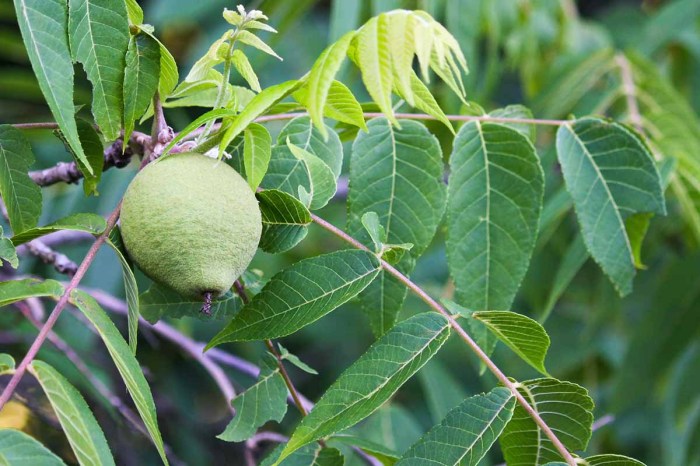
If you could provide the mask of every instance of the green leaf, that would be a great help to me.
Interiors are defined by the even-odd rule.
[[[119,138],[124,107],[122,87],[124,82],[125,58],[129,41],[129,27],[126,8],[123,0],[69,0],[69,35],[71,52],[74,60],[82,64],[93,87],[92,111],[96,121],[105,139],[111,141]]]
[[[496,118],[533,119],[532,111],[528,108],[519,104],[511,105],[491,111],[488,116]],[[517,131],[534,143],[536,140],[536,125],[527,123],[505,122],[499,123],[504,126],[507,126]]]
[[[153,97],[157,90],[160,73],[160,47],[157,41],[147,34],[138,34],[130,38],[126,55],[126,69],[124,75],[123,91],[124,95],[124,140],[128,141],[134,128],[134,124],[147,110]]]
[[[142,24],[144,19],[144,14],[142,9],[138,4],[137,0],[125,0],[126,7],[129,20],[130,24],[138,26]]]
[[[278,55],[264,42],[261,39],[250,32],[245,30],[239,30],[238,33],[237,40],[242,43],[251,46],[280,60],[283,59]]]
[[[316,210],[325,206],[333,197],[337,189],[336,179],[330,167],[320,158],[310,152],[299,147],[293,144],[287,138],[287,146],[295,157],[304,163],[309,174],[310,188],[308,192],[310,199],[308,206],[310,210]]]
[[[467,323],[470,329],[470,333],[473,337],[479,347],[488,354],[491,354],[495,348],[498,341],[494,335],[481,321],[470,318],[474,311],[444,298],[440,300],[442,303],[452,315],[456,316],[469,317]],[[480,362],[480,375],[482,375],[486,369],[486,365]]]
[[[246,81],[253,90],[257,92],[261,92],[261,88],[257,76],[252,67],[246,55],[240,50],[237,49],[232,52],[231,59],[234,66],[239,73]]]
[[[578,272],[583,266],[589,257],[589,254],[583,241],[580,232],[567,248],[556,272],[546,303],[538,320],[542,323],[547,319],[557,302]]]
[[[278,137],[278,145],[286,144],[288,139],[295,145],[304,150],[307,151],[321,159],[331,170],[335,178],[339,176],[342,169],[343,159],[343,147],[339,137],[336,132],[329,127],[326,127],[326,136],[314,126],[310,118],[306,116],[301,116],[290,120],[281,131]]]
[[[413,268],[414,262],[426,249],[432,240],[443,215],[445,206],[446,188],[443,181],[444,166],[439,142],[421,123],[405,120],[400,121],[401,129],[393,128],[386,118],[376,118],[368,123],[368,133],[360,133],[354,143],[350,165],[348,201],[348,233],[369,247],[373,244],[360,220],[366,212],[375,211],[387,236],[386,243],[393,244],[413,243],[413,247],[398,264],[397,268],[404,273],[409,273]],[[360,297],[363,309],[369,317],[374,335],[381,335],[394,325],[406,294],[406,288],[393,277],[382,271],[379,276]]]
[[[526,381],[520,384],[519,391],[569,451],[585,450],[591,435],[593,402],[584,388],[572,383],[549,378]],[[551,461],[562,461],[561,457],[551,442],[541,431],[524,408],[517,404],[511,420],[499,440],[507,463],[539,466]]]
[[[169,97],[177,85],[179,80],[178,68],[174,58],[167,48],[159,41],[151,31],[141,28],[141,30],[155,40],[156,40],[159,46],[160,59],[159,64],[159,70],[158,91],[161,101],[165,101],[167,97]]]
[[[122,271],[126,297],[128,312],[127,318],[128,322],[128,331],[129,345],[133,354],[136,355],[138,335],[138,324],[140,315],[139,308],[139,296],[138,287],[133,269],[133,265],[124,246],[119,225],[115,227],[110,231],[107,243],[114,251],[122,267]]]
[[[244,165],[248,183],[252,190],[255,191],[264,177],[268,167],[271,155],[271,136],[265,127],[255,123],[251,123],[244,131]]]
[[[383,227],[376,212],[365,212],[361,218],[361,222],[371,240],[374,247],[374,252],[378,253],[382,250],[383,244],[387,241],[386,236],[386,232]]]
[[[0,356],[0,374],[5,374],[13,372],[15,368],[15,362],[12,356],[8,354],[2,353]]]
[[[77,126],[79,138],[88,162],[87,167],[82,161],[68,145],[69,148],[80,170],[84,177],[83,182],[83,190],[86,195],[98,195],[97,187],[102,175],[104,163],[104,147],[101,138],[91,123],[82,119],[77,119]],[[67,142],[64,134],[60,133],[63,140]]]
[[[29,168],[34,162],[34,157],[29,144],[21,131],[9,125],[0,125],[0,194],[8,212],[9,222],[15,235],[29,229],[35,227],[41,214],[42,200],[42,194],[40,189],[28,175]]]
[[[317,371],[305,363],[298,357],[290,352],[284,347],[280,344],[278,344],[280,351],[280,355],[282,360],[287,360],[299,369],[309,374],[318,375]]]
[[[92,297],[83,291],[75,289],[71,293],[71,301],[90,321],[97,330],[113,360],[142,419],[164,464],[169,465],[164,450],[162,438],[158,427],[155,406],[150,389],[137,360],[133,355],[128,345],[106,313]]]
[[[327,136],[327,130],[323,118],[329,91],[336,76],[345,58],[349,46],[356,33],[355,31],[351,31],[342,36],[339,40],[327,47],[318,58],[311,69],[308,76],[306,86],[308,94],[304,102],[308,109],[311,119],[316,127],[319,129],[325,139]]]
[[[187,136],[207,122],[221,118],[229,118],[234,117],[238,114],[234,111],[229,109],[213,109],[201,115],[189,124],[172,139],[164,149],[163,154],[165,155],[177,144]]]
[[[16,252],[15,247],[11,240],[3,235],[3,229],[0,225],[0,267],[2,264],[2,259],[8,262],[12,268],[16,269],[18,267],[19,263],[18,257]]]
[[[298,450],[283,460],[279,465],[282,466],[343,466],[344,462],[344,458],[338,449],[332,448],[324,447],[317,445],[308,445]],[[259,466],[269,466],[274,464],[284,446],[280,444]]]
[[[255,194],[258,199],[262,218],[263,229],[259,247],[263,250],[270,253],[279,253],[290,249],[303,240],[307,233],[307,226],[311,221],[310,212],[303,204],[291,195],[279,190],[269,189]]]
[[[49,297],[57,299],[64,293],[64,287],[60,282],[53,280],[47,280],[43,281],[38,279],[28,278],[29,279],[11,280],[0,282],[0,306],[3,306],[32,297]]]
[[[597,455],[585,458],[589,466],[646,466],[642,462],[622,455],[610,454],[605,454],[601,455]]]
[[[148,290],[141,294],[139,298],[139,308],[143,317],[153,324],[165,316],[172,318],[193,317],[209,322],[229,318],[240,310],[242,306],[240,299],[237,295],[229,291],[220,297],[213,300],[210,315],[204,315],[201,311],[202,301],[183,297],[171,289],[153,282]]]
[[[282,459],[303,446],[351,426],[367,417],[385,402],[440,349],[450,334],[449,324],[445,318],[436,313],[422,313],[414,316],[398,324],[370,347],[367,352],[358,359],[331,385],[308,415],[302,419],[281,455]]]
[[[28,435],[20,431],[11,429],[0,429],[0,454],[7,465],[16,466],[36,466],[39,464],[42,466],[65,466],[65,463],[58,457],[36,440]]]
[[[412,106],[434,117],[441,122],[454,134],[454,129],[452,125],[438,103],[425,84],[420,79],[415,72],[411,69],[409,83],[411,92],[413,96],[413,101]],[[403,95],[400,91],[399,95]]]
[[[59,372],[49,365],[41,361],[36,360],[31,364],[32,371],[41,385],[51,404],[57,416],[63,430],[80,465],[84,466],[93,465],[114,465],[115,463],[103,432],[82,396]]]
[[[375,277],[379,269],[379,263],[372,253],[359,250],[345,250],[301,260],[275,275],[262,290],[233,319],[230,323],[209,342],[207,349],[225,342],[272,339],[288,335],[319,319],[356,295]]]
[[[381,465],[386,466],[392,466],[399,460],[399,454],[394,450],[381,443],[381,438],[377,442],[353,435],[341,434],[332,436],[327,443],[332,446],[339,443],[340,444],[354,446],[373,456],[375,458],[380,461]]]
[[[311,188],[310,174],[304,161],[294,156],[288,146],[284,145],[277,145],[272,148],[271,157],[267,172],[261,183],[261,187],[265,188],[265,190],[278,190],[300,199],[300,192],[309,192]],[[302,202],[306,209],[307,202]]]
[[[542,374],[548,375],[544,365],[546,354],[550,344],[550,339],[543,327],[533,319],[517,313],[508,311],[481,311],[472,313],[471,317],[484,323],[488,329],[525,361]]]
[[[326,97],[326,101],[323,113],[326,117],[331,118],[337,121],[358,127],[365,130],[367,129],[362,108],[357,100],[350,90],[345,85],[338,81],[332,81]],[[309,92],[309,88],[305,85],[297,90],[292,96],[299,102],[308,108]]]
[[[651,155],[638,137],[618,123],[609,123],[599,119],[585,118],[560,127],[557,134],[557,151],[567,188],[571,194],[585,244],[594,259],[608,276],[622,297],[631,291],[635,268],[633,248],[625,228],[625,219],[631,215],[642,212],[666,213],[660,177]]]
[[[76,157],[86,165],[88,162],[81,145],[76,124],[73,98],[74,74],[73,65],[66,32],[68,28],[68,15],[67,0],[14,0],[17,19],[25,46],[36,78],[50,110]]]
[[[470,397],[448,413],[441,423],[432,428],[398,460],[397,466],[421,466],[427,464],[433,464],[447,466],[476,466],[485,455],[501,433],[511,418],[515,404],[515,398],[507,388],[497,387],[487,394]]]
[[[65,217],[45,226],[32,228],[12,237],[12,241],[16,247],[37,238],[57,231],[66,230],[79,231],[89,233],[95,235],[100,235],[106,229],[106,223],[103,217],[99,215],[90,213],[77,213]]]
[[[271,354],[265,353],[260,373],[257,383],[236,397],[232,402],[236,412],[235,416],[222,433],[216,437],[229,442],[240,442],[246,440],[252,436],[260,426],[271,420],[281,422],[287,412],[287,387],[274,358]]]
[[[255,96],[232,121],[231,125],[226,131],[219,146],[220,152],[224,151],[229,144],[251,123],[257,118],[267,111],[271,107],[290,94],[302,83],[296,80],[291,80],[267,88]]]
[[[432,420],[436,423],[440,422],[450,410],[462,402],[466,397],[465,389],[460,384],[452,372],[436,358],[427,363],[419,373],[419,377],[426,402]]]
[[[450,162],[447,216],[448,237],[446,243],[449,269],[456,286],[458,303],[476,310],[500,310],[509,308],[527,270],[536,241],[544,187],[544,176],[538,157],[531,142],[518,132],[505,126],[489,123],[469,122],[461,128],[455,140]]]

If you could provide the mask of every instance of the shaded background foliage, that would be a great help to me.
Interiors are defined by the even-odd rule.
[[[361,24],[370,15],[398,7],[425,8],[458,38],[472,70],[466,81],[468,98],[489,109],[520,102],[533,109],[536,118],[564,118],[570,113],[596,113],[611,79],[602,79],[575,100],[576,88],[555,92],[562,76],[603,49],[632,50],[651,61],[695,111],[700,111],[700,3],[694,0],[636,2],[632,1],[504,0],[374,0],[298,1],[264,0],[246,3],[246,7],[263,9],[280,33],[269,42],[284,59],[284,63],[258,52],[250,55],[263,87],[303,75],[327,43]],[[595,416],[611,421],[595,430],[588,452],[617,451],[652,464],[680,465],[700,464],[700,392],[700,351],[698,313],[700,302],[700,257],[697,240],[680,219],[680,208],[671,198],[668,216],[654,219],[645,242],[643,260],[648,269],[636,276],[633,294],[621,300],[594,262],[588,260],[555,306],[545,325],[552,341],[547,364],[552,375],[587,386],[596,403]],[[186,464],[239,464],[242,446],[214,439],[229,419],[223,400],[201,367],[170,344],[147,333],[141,336],[139,355],[156,398],[163,436]],[[479,377],[478,362],[455,341],[398,393],[391,406],[382,409],[359,428],[359,434],[404,449],[466,395],[480,392],[494,385],[490,375]],[[321,373],[317,377],[292,368],[292,375],[300,391],[313,400],[373,341],[366,316],[351,302],[324,319],[283,340],[284,345]],[[183,75],[227,26],[220,18],[221,9],[233,5],[227,0],[143,0],[145,15],[174,55]],[[0,123],[51,120],[50,115],[30,67],[9,0],[0,0]],[[557,269],[578,229],[571,210],[539,245],[513,309],[536,318],[545,310]],[[145,438],[131,432],[63,355],[46,345],[39,355],[69,376],[81,391],[98,402],[93,405],[120,464],[146,464],[157,459]],[[138,168],[134,162],[127,168],[105,172],[98,197],[85,198],[77,186],[60,184],[46,188],[42,224],[80,210],[108,214]],[[94,334],[68,314],[59,321],[55,331],[83,354],[90,354],[89,367],[110,385],[115,379],[109,359]],[[337,240],[312,227],[306,240],[287,253],[274,256],[260,252],[252,265],[268,275],[297,260],[341,247]],[[417,263],[413,278],[436,296],[451,296],[442,230],[432,246]],[[0,424],[17,422],[41,438],[50,449],[69,458],[71,453],[48,408],[31,405],[31,414],[17,407],[18,416],[13,419],[3,413]],[[82,283],[120,297],[124,293],[120,267],[112,251],[103,248]],[[11,353],[22,353],[36,330],[9,307],[0,314],[0,341]],[[48,132],[29,133],[39,169],[70,158],[59,140]],[[538,127],[538,148],[547,172],[547,196],[560,188],[561,178],[552,149],[553,131]],[[221,324],[185,319],[171,322],[181,331],[203,341],[209,340]],[[536,374],[500,346],[495,361],[508,373],[522,380]],[[20,273],[63,279],[53,269],[26,257]],[[179,130],[197,116],[196,110],[168,109],[168,122]],[[227,348],[250,361],[258,361],[263,345],[238,343]],[[77,67],[76,103],[89,104],[89,82]],[[459,113],[461,104],[450,92],[435,91],[445,112]],[[345,204],[333,201],[320,215],[343,225]],[[347,66],[343,78],[362,101],[366,96],[358,75]],[[76,261],[86,253],[87,243],[63,245],[60,250]],[[439,123],[430,124],[447,154],[453,139]],[[409,294],[400,318],[425,310],[424,305]],[[22,396],[32,400],[41,390],[30,380],[24,382]],[[607,107],[607,114],[618,115],[626,111],[622,97]],[[252,380],[232,371],[227,374],[241,386],[249,386]],[[299,419],[291,410],[284,423],[289,427]],[[147,288],[148,279],[138,276],[142,290]],[[483,464],[495,464],[501,460],[495,455]]]

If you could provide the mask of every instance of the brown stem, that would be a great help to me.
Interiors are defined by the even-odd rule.
[[[25,244],[27,250],[33,255],[37,257],[45,263],[53,266],[59,273],[68,275],[70,277],[74,276],[77,271],[78,266],[73,261],[63,254],[55,251],[48,246],[41,240],[35,239]]]
[[[0,412],[14,392],[16,388],[26,371],[28,366],[33,360],[46,339],[69,300],[71,292],[76,288],[84,276],[89,267],[92,263],[99,249],[106,240],[110,232],[118,220],[121,205],[121,201],[111,214],[107,221],[107,226],[104,232],[98,237],[89,250],[72,279],[66,287],[64,292],[58,301],[56,305],[23,359],[13,374],[8,384],[3,391],[0,397]]]
[[[577,466],[572,455],[538,413],[527,401],[518,390],[518,384],[512,382],[466,332],[448,311],[416,284],[386,261],[380,259],[381,267],[396,278],[414,293],[431,308],[445,317],[451,326],[460,337],[503,385],[508,388],[521,406],[527,411],[530,416],[550,440],[559,453],[570,466]],[[346,233],[318,216],[311,214],[312,220],[323,228],[359,249],[371,252],[368,248]]]

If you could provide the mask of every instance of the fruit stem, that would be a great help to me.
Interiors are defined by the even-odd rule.
[[[208,291],[203,294],[204,302],[201,308],[201,312],[206,316],[211,316],[212,300],[212,293]]]

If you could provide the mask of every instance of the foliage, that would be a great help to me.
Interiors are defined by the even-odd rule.
[[[643,11],[622,1],[604,12],[598,2],[547,1],[473,0],[332,1],[327,19],[315,0],[252,2],[265,12],[218,2],[107,0],[15,0],[0,12],[15,29],[0,36],[2,60],[16,64],[1,74],[0,130],[0,301],[3,344],[0,371],[5,379],[0,411],[13,393],[37,418],[9,420],[8,409],[1,412],[0,446],[0,464],[244,464],[323,466],[371,464],[398,465],[575,465],[700,464],[697,321],[700,230],[700,11],[695,0],[650,1]],[[258,255],[230,290],[205,305],[147,279],[131,261],[116,224],[123,190],[140,168],[176,152],[201,152],[238,170],[257,197],[263,221]],[[50,268],[84,256],[69,282]],[[17,384],[27,370],[37,390]],[[44,117],[53,122],[35,125],[20,122]],[[82,179],[82,190],[61,184]],[[115,254],[97,253],[105,243]]]

